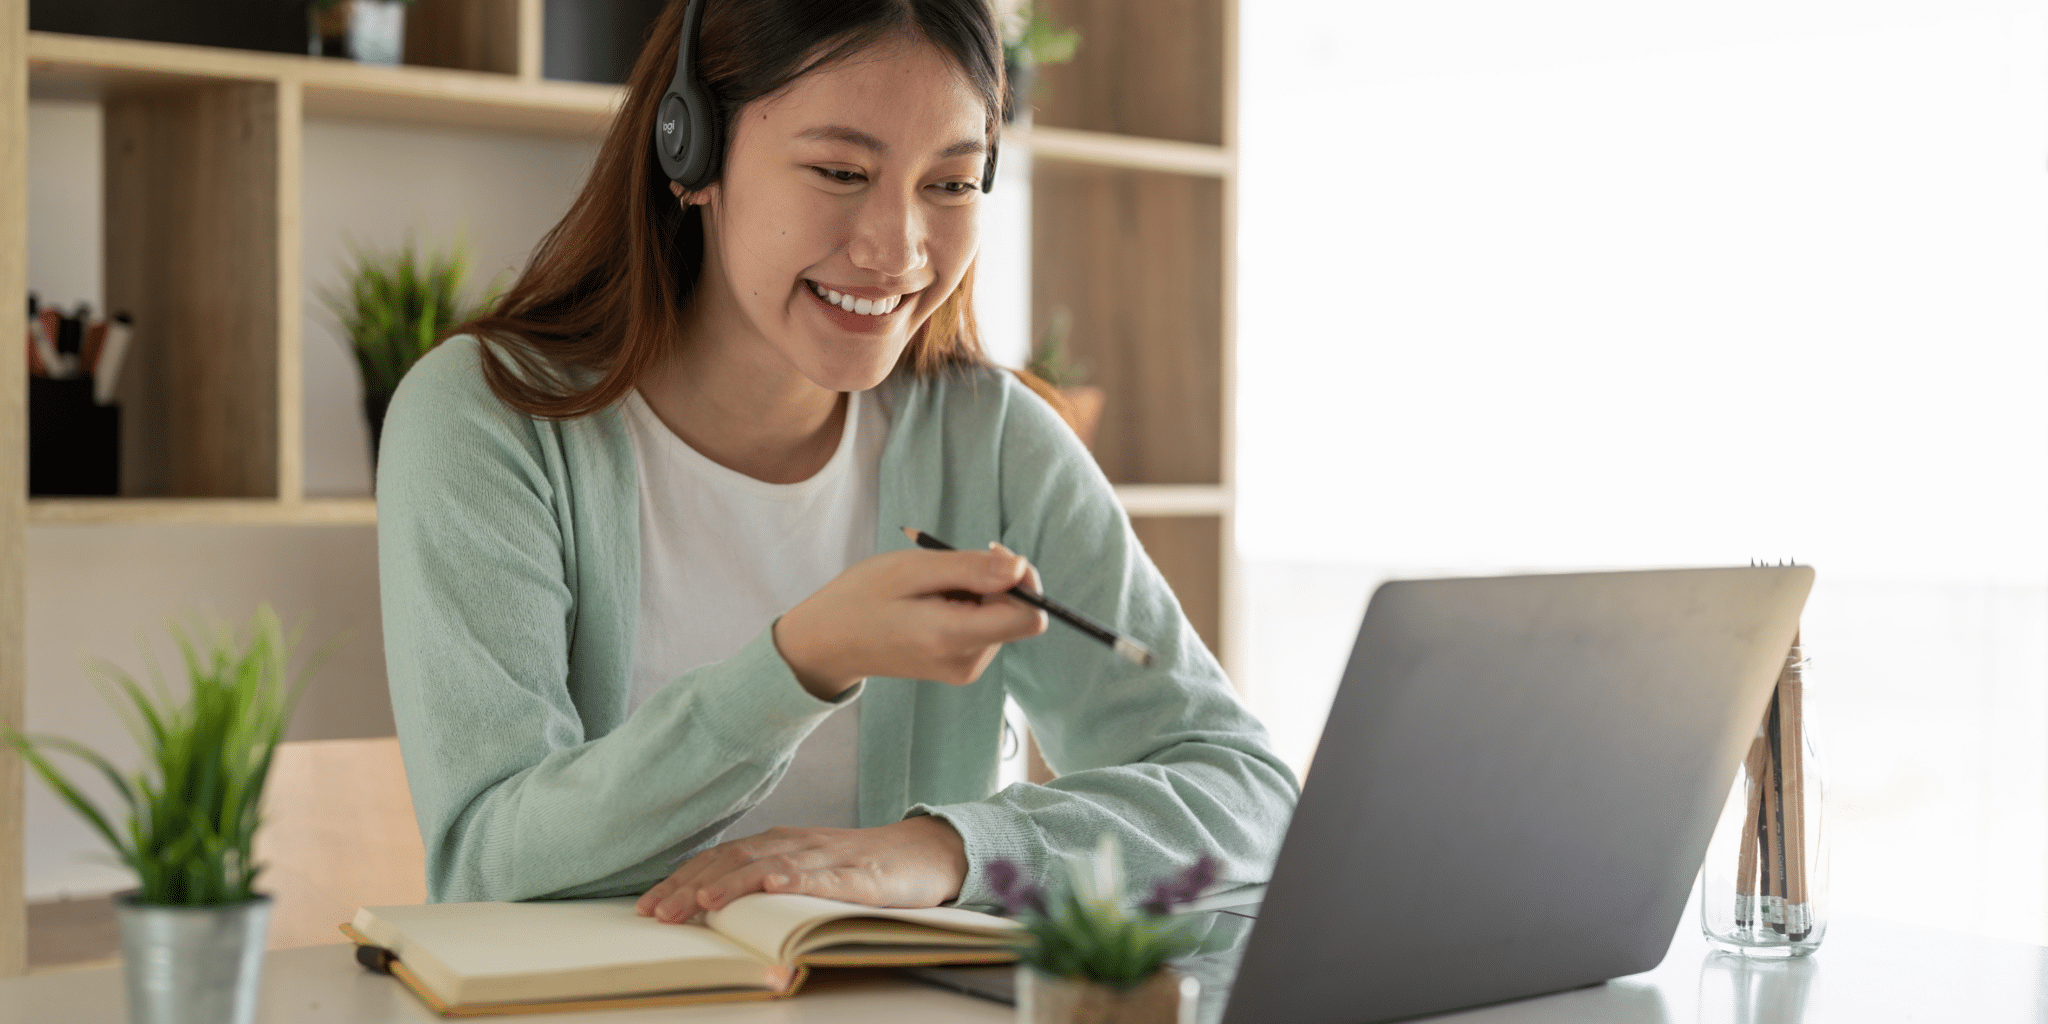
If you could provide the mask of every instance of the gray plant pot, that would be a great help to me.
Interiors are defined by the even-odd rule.
[[[317,2],[308,5],[309,51],[312,56],[342,57],[369,64],[397,65],[403,62],[405,0],[335,0],[324,5]]]
[[[115,895],[131,1024],[253,1024],[257,1007],[261,970],[272,901],[267,895],[239,904],[196,907],[157,906],[137,902],[135,889]]]

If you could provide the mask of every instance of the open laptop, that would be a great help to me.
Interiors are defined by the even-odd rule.
[[[1229,996],[1223,1024],[1370,1024],[1580,987],[1655,967],[1667,950],[1730,786],[1788,652],[1814,575],[1808,567],[1675,570],[1390,582],[1373,595]]]
[[[1204,1019],[1210,1019],[1211,982],[1231,984],[1223,1024],[1370,1024],[1581,987],[1655,967],[1667,950],[1707,844],[1792,641],[1814,575],[1809,568],[1673,570],[1391,582],[1380,587],[1370,603],[1269,885],[1217,895],[1197,905],[1215,935],[1237,918],[1243,945],[1193,965],[1205,980]],[[1013,999],[1011,968],[924,968],[920,980],[1005,1002]]]

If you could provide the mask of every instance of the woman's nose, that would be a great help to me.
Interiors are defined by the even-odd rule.
[[[849,252],[850,259],[858,267],[891,277],[901,277],[923,268],[928,260],[925,245],[925,232],[921,216],[914,203],[878,197],[864,204],[858,219]]]

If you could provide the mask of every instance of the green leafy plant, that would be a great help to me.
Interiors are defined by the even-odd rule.
[[[1067,341],[1071,333],[1071,312],[1061,305],[1052,311],[1047,328],[1035,346],[1026,367],[1028,371],[1056,388],[1073,387],[1085,383],[1088,375],[1088,367],[1072,358],[1067,348]]]
[[[197,637],[175,623],[169,627],[182,653],[192,688],[181,704],[156,677],[148,691],[127,674],[103,661],[95,666],[99,683],[146,755],[146,770],[125,776],[108,758],[84,745],[62,737],[24,735],[0,720],[0,734],[48,785],[107,840],[119,860],[138,875],[138,902],[166,906],[197,906],[239,903],[251,899],[261,866],[252,859],[252,844],[261,819],[261,800],[271,761],[310,666],[289,679],[286,670],[300,631],[286,635],[274,613],[266,605],[256,612],[243,641],[226,625],[196,628]],[[59,751],[77,758],[106,777],[127,809],[125,823],[98,807],[44,755]]]
[[[426,253],[423,258],[410,237],[395,252],[368,252],[350,245],[355,264],[345,290],[323,292],[322,299],[348,336],[359,365],[366,398],[389,399],[410,367],[449,329],[479,314],[495,298],[495,283],[475,305],[465,306],[460,297],[469,270],[469,255],[460,240],[446,253]]]
[[[1150,898],[1133,911],[1123,906],[1121,852],[1114,836],[1105,835],[1090,862],[1072,864],[1067,883],[1049,896],[1045,887],[1024,881],[1018,868],[1008,860],[997,860],[988,865],[989,880],[1008,913],[1021,921],[1028,939],[1015,948],[1021,960],[1043,974],[1056,977],[1080,977],[1116,987],[1129,987],[1147,979],[1169,959],[1195,951],[1202,935],[1187,922],[1170,916],[1175,907],[1194,902],[1217,878],[1217,862],[1206,853],[1181,873],[1154,883]]]
[[[1073,27],[1060,28],[1045,14],[1041,4],[1028,2],[1015,9],[1006,21],[1003,32],[1006,61],[1014,65],[1044,65],[1064,63],[1073,59],[1080,42],[1080,31]]]

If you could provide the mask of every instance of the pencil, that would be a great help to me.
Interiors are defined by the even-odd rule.
[[[1786,935],[1796,941],[1805,938],[1812,926],[1806,876],[1803,741],[1803,651],[1797,633],[1778,684],[1776,700],[1780,722],[1778,759],[1783,781],[1782,806],[1786,871]]]
[[[1154,655],[1146,645],[1118,633],[1092,618],[1019,585],[1011,588],[1008,594],[1093,637],[1109,646],[1119,655],[1140,666],[1150,666]],[[902,531],[918,546],[934,550],[956,550],[950,545],[930,534],[906,526]]]
[[[1767,835],[1769,840],[1766,856],[1771,863],[1771,883],[1768,890],[1769,922],[1773,931],[1783,934],[1788,930],[1786,912],[1789,871],[1786,840],[1785,789],[1784,765],[1780,756],[1783,749],[1783,721],[1780,692],[1774,690],[1767,716],[1766,732],[1769,739],[1765,789]]]
[[[1735,885],[1735,922],[1738,928],[1747,929],[1758,923],[1760,906],[1758,880],[1761,808],[1763,791],[1763,766],[1765,758],[1765,739],[1760,727],[1745,758],[1745,809],[1739,844],[1738,864]]]

